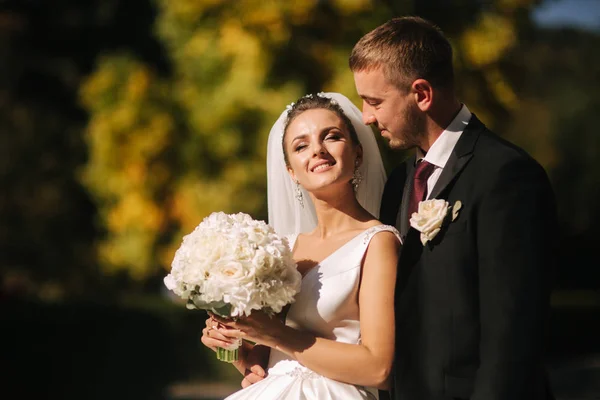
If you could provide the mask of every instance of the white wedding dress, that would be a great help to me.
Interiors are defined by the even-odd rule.
[[[370,241],[375,234],[384,231],[390,231],[397,235],[400,240],[398,231],[394,227],[386,225],[379,225],[370,228],[357,235],[316,266],[307,272],[303,278],[300,292],[291,306],[286,318],[286,325],[313,333],[317,336],[345,343],[358,344],[361,338],[360,331],[358,299],[358,292],[362,260]],[[267,378],[231,395],[225,400],[272,400],[276,399],[311,400],[335,400],[378,399],[377,389],[348,384],[324,377],[310,370],[278,350],[271,349]],[[291,248],[294,247],[297,235],[290,235],[289,239]]]

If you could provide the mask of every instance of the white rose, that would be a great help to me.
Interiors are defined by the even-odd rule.
[[[420,238],[423,245],[424,245],[431,240],[440,232],[442,224],[449,210],[449,204],[447,201],[440,199],[431,199],[419,203],[417,212],[412,214],[410,221],[410,225],[421,233]]]
[[[178,285],[173,275],[169,274],[164,279],[164,283],[166,287],[170,290],[173,290],[178,287]]]
[[[224,296],[223,300],[227,303],[232,305],[231,314],[233,317],[245,315],[250,315],[251,311],[261,309],[260,297],[256,291],[252,283],[248,283],[234,288],[233,288]]]
[[[255,268],[251,263],[245,262],[235,259],[228,259],[224,258],[214,263],[210,269],[211,278],[225,280],[232,285],[243,284],[252,280],[255,274]]]
[[[275,259],[272,254],[268,252],[263,248],[259,248],[256,252],[252,261],[252,264],[256,267],[257,275],[269,274],[272,270],[275,263]]]

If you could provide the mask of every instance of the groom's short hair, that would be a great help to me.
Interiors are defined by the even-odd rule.
[[[452,61],[452,46],[441,30],[434,24],[419,17],[400,17],[392,19],[363,36],[353,48],[349,61],[350,68],[353,72],[368,71],[381,67],[386,78],[397,87],[402,90],[407,90],[414,80],[421,78],[428,80],[435,88],[453,88],[454,75]]]

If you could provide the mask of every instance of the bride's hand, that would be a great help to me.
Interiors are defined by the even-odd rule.
[[[225,326],[229,330],[219,330],[220,333],[225,333],[231,337],[242,338],[260,344],[271,347],[276,347],[277,343],[277,338],[281,336],[281,332],[285,326],[279,318],[269,316],[263,312],[259,311],[253,311],[251,315],[247,317],[242,317],[235,320],[221,317],[211,314],[212,318],[219,322],[221,326]]]
[[[237,337],[229,335],[228,332],[232,330],[220,324],[212,316],[206,319],[206,327],[202,331],[201,342],[206,346],[216,352],[218,347],[228,349],[232,344],[237,343]]]

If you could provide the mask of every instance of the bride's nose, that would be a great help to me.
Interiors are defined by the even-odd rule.
[[[317,144],[316,142],[313,148],[313,156],[315,157],[321,155],[323,155],[327,153],[327,151],[325,147],[322,142],[318,142]]]

